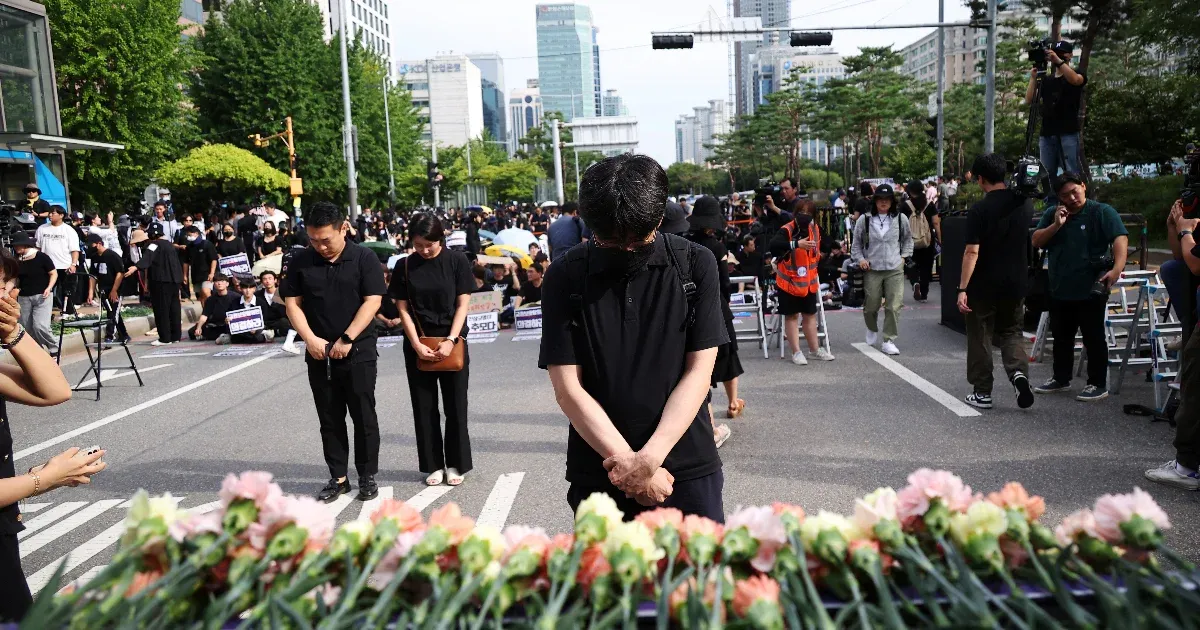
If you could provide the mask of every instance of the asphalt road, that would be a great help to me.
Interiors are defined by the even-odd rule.
[[[1173,519],[1169,541],[1194,559],[1200,557],[1199,494],[1149,484],[1141,472],[1172,457],[1172,428],[1121,414],[1123,403],[1154,403],[1149,383],[1129,378],[1121,395],[1091,405],[1066,396],[1039,396],[1033,410],[1020,411],[998,373],[997,408],[975,415],[950,401],[965,395],[965,338],[939,324],[936,286],[930,302],[902,312],[899,358],[864,353],[862,317],[856,310],[828,313],[834,361],[799,367],[743,346],[745,416],[730,422],[734,435],[720,452],[725,465],[725,509],[780,500],[849,514],[853,499],[881,485],[903,486],[908,472],[923,466],[953,469],[978,491],[993,491],[1011,479],[1046,497],[1050,524],[1104,494],[1142,486],[1156,497]],[[253,346],[245,356],[213,357],[223,349],[209,344],[181,344],[174,350],[192,355],[146,357],[157,352],[146,338],[133,347],[146,385],[121,370],[107,383],[99,403],[87,392],[53,409],[10,408],[19,468],[39,463],[70,445],[106,447],[109,467],[90,487],[60,490],[30,501],[22,545],[26,573],[38,589],[60,559],[72,552],[68,578],[76,578],[110,558],[125,501],[139,488],[180,496],[183,509],[211,503],[226,473],[254,469],[271,471],[287,493],[315,493],[327,480],[303,359]],[[414,432],[400,346],[381,348],[377,396],[382,436],[380,485],[398,499],[415,498],[429,510],[451,500],[493,524],[520,523],[566,532],[572,526],[563,477],[567,423],[555,404],[547,376],[536,367],[537,341],[513,342],[505,332],[492,344],[472,344],[470,432],[476,466],[460,488],[426,491],[416,467]],[[77,360],[64,368],[73,384],[83,375],[87,365]],[[358,517],[361,504],[342,502],[339,521]],[[1032,366],[1034,383],[1049,377],[1049,365]],[[718,410],[726,404],[722,391],[716,395]],[[109,367],[122,365],[112,352]]]

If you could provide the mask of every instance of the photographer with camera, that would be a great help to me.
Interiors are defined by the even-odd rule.
[[[794,195],[792,203],[787,201],[783,190],[783,186],[779,184],[768,184],[756,190],[753,202],[753,209],[756,220],[750,231],[755,237],[755,247],[758,252],[768,252],[771,239],[781,230],[783,226],[792,221],[792,213],[780,206],[794,206]]]
[[[1087,82],[1086,75],[1076,71],[1069,65],[1073,54],[1073,47],[1069,42],[1059,41],[1052,44],[1043,41],[1030,43],[1029,58],[1034,65],[1025,99],[1025,105],[1032,105],[1040,98],[1042,123],[1039,144],[1041,162],[1048,171],[1052,191],[1059,189],[1059,168],[1065,173],[1080,173],[1079,159],[1080,131],[1079,112],[1083,89]],[[1046,73],[1047,62],[1053,67],[1053,73]]]
[[[1069,391],[1074,361],[1074,341],[1077,330],[1081,333],[1087,356],[1088,384],[1075,399],[1093,403],[1107,397],[1108,345],[1104,334],[1106,306],[1111,287],[1118,280],[1125,267],[1128,245],[1128,233],[1117,211],[1109,205],[1086,199],[1087,188],[1080,174],[1068,172],[1060,176],[1056,190],[1060,204],[1048,207],[1037,226],[1032,238],[1033,247],[1047,250],[1049,263],[1050,322],[1054,345],[1053,377],[1033,391],[1043,394]]]

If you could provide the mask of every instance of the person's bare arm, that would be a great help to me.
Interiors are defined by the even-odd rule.
[[[357,339],[372,322],[374,315],[378,312],[382,299],[382,295],[365,296],[351,323],[343,334],[352,339]],[[349,355],[353,345],[339,338],[334,344],[330,351],[330,357],[334,359],[342,359]]]
[[[53,290],[56,285],[58,278],[58,273],[56,269],[49,271],[49,280],[46,291],[43,295],[47,296],[54,291]]]
[[[556,401],[575,429],[590,447],[605,459],[624,453],[633,453],[632,448],[620,433],[599,403],[582,386],[582,368],[577,365],[551,365],[548,369]]]
[[[30,406],[45,407],[59,404],[71,399],[71,389],[57,363],[40,346],[30,334],[26,334],[9,351],[18,366],[0,364],[0,396],[12,402]],[[0,332],[5,343],[11,343],[17,335],[20,307],[16,300],[17,291],[13,291],[0,297]]]
[[[958,286],[957,305],[960,311],[965,314],[971,312],[968,302],[968,297],[964,289],[968,287],[977,263],[980,247],[978,244],[968,244],[965,249],[961,265],[960,280]]]
[[[1044,249],[1058,232],[1065,223],[1067,219],[1068,211],[1060,207],[1056,212],[1053,222],[1048,226],[1042,229],[1035,231],[1031,239],[1033,246],[1038,249]]]
[[[316,336],[313,332],[302,309],[302,297],[285,297],[285,308],[289,322],[306,345],[307,352],[316,360],[325,360],[327,341]]]
[[[1024,101],[1025,105],[1031,104],[1036,94],[1038,70],[1036,68],[1031,71],[1031,78],[1029,83]]]
[[[1182,204],[1180,200],[1176,200],[1169,212],[1166,224],[1166,228],[1169,247],[1175,260],[1183,260],[1183,254],[1178,235],[1179,229],[1176,222],[1182,217]]]

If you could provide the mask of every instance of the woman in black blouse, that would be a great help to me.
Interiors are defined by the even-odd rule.
[[[244,240],[237,235],[236,231],[232,225],[227,224],[223,226],[220,238],[215,243],[219,256],[224,257],[246,252]]]
[[[458,372],[427,372],[418,370],[418,359],[438,360],[450,355],[456,344],[465,344],[465,324],[470,294],[475,288],[471,265],[465,254],[446,248],[444,228],[437,216],[422,213],[413,216],[408,228],[408,235],[415,251],[395,266],[389,292],[396,302],[408,342],[404,347],[406,370],[414,416],[420,471],[427,474],[426,483],[432,486],[445,482],[453,486],[461,484],[465,473],[473,467],[467,424],[467,397],[469,370],[469,358],[464,347],[464,367]],[[434,351],[426,347],[420,341],[421,336],[445,338]],[[444,442],[437,398],[440,389],[445,408],[446,426]]]
[[[276,229],[272,223],[268,223],[264,225],[260,242],[257,248],[258,257],[260,260],[269,256],[276,255],[282,255],[281,241],[277,236]]]
[[[0,346],[9,352],[16,362],[16,366],[0,364],[0,623],[20,621],[33,601],[23,573],[17,535],[24,529],[18,502],[56,488],[88,483],[91,476],[104,469],[103,450],[89,455],[72,448],[18,476],[15,470],[12,439],[7,412],[7,402],[33,406],[53,406],[70,399],[71,390],[57,364],[18,323],[20,309],[14,296],[7,292],[0,292]],[[18,276],[18,263],[5,251],[0,251],[0,287]]]

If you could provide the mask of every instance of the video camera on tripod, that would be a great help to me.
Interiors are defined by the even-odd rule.
[[[1048,62],[1048,54],[1054,43],[1048,39],[1041,39],[1039,40],[1029,40],[1027,44],[1027,57],[1031,64],[1041,72],[1045,73]]]
[[[36,217],[28,212],[22,212],[17,206],[10,202],[0,200],[0,246],[11,248],[12,237],[21,231],[31,235],[36,225]]]

